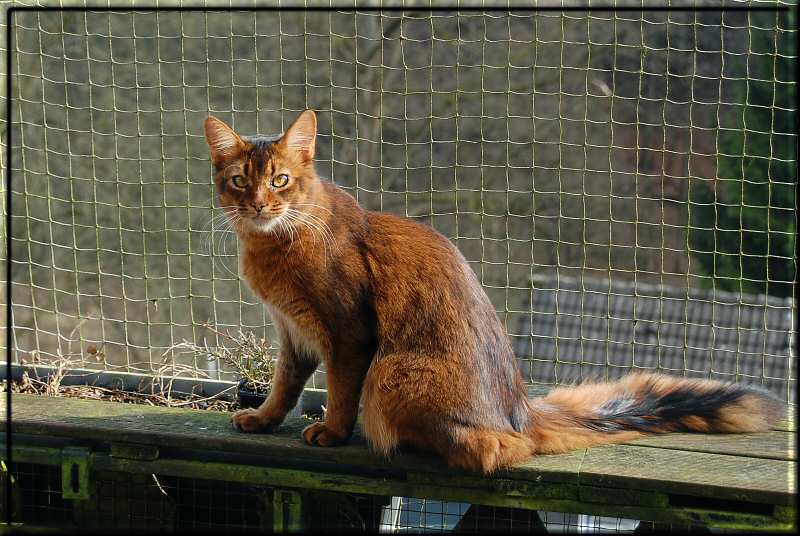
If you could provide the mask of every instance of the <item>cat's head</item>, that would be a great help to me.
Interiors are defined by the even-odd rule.
[[[305,110],[282,136],[276,138],[248,137],[237,134],[224,122],[214,117],[208,117],[205,122],[205,132],[215,170],[215,182],[222,206],[230,217],[250,231],[268,231],[276,227],[281,219],[289,220],[298,213],[306,212],[303,208],[309,205],[317,178],[313,163],[316,133],[316,118],[313,111]]]

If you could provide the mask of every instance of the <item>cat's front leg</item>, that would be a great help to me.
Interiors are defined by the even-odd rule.
[[[268,433],[275,431],[296,404],[308,378],[316,370],[318,362],[314,359],[305,355],[295,353],[290,346],[286,345],[279,356],[277,361],[275,374],[270,394],[263,404],[257,409],[249,408],[235,412],[232,418],[233,425],[239,431],[251,433],[257,432]]]
[[[349,356],[349,359],[342,355],[338,360],[328,363],[327,377],[328,403],[325,422],[317,422],[310,425],[303,430],[302,435],[307,444],[325,447],[336,446],[347,442],[351,436],[356,422],[361,391],[368,367],[369,360]]]

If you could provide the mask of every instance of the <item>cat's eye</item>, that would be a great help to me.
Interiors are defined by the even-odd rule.
[[[277,188],[281,188],[287,185],[289,181],[289,178],[287,174],[280,174],[273,178],[271,182],[273,187]]]
[[[231,180],[232,180],[233,185],[238,188],[245,188],[247,180],[241,175],[234,175]]]

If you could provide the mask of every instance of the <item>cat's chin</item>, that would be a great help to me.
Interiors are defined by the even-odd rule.
[[[281,219],[282,215],[281,216],[273,217],[268,219],[260,218],[250,218],[243,221],[250,232],[254,233],[267,234],[277,228],[279,220]]]

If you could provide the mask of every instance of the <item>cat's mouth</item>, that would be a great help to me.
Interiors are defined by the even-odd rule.
[[[281,210],[268,212],[264,210],[258,213],[254,213],[252,212],[246,215],[243,219],[255,230],[263,232],[267,232],[276,226],[286,211],[281,209]]]
[[[285,211],[284,209],[280,209],[268,212],[264,210],[258,213],[249,213],[249,217],[254,220],[263,220],[268,221],[282,216]]]
[[[286,211],[286,207],[282,207],[271,209],[267,209],[266,207],[259,211],[249,210],[241,208],[239,210],[239,217],[243,220],[250,220],[256,223],[261,222],[259,221],[266,222],[282,217]]]

